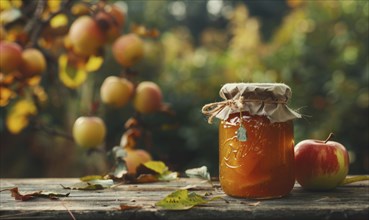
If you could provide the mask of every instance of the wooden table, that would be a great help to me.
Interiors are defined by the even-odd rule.
[[[297,183],[290,195],[284,198],[271,200],[254,200],[233,198],[225,195],[222,191],[218,182],[213,182],[213,186],[205,181],[191,178],[182,178],[174,181],[140,184],[121,185],[113,188],[93,191],[69,190],[63,189],[60,184],[71,185],[80,181],[76,179],[66,178],[64,179],[0,179],[1,189],[14,187],[18,187],[21,193],[41,190],[62,193],[70,192],[69,196],[54,200],[39,198],[28,201],[15,200],[7,190],[0,193],[0,219],[123,219],[143,219],[147,220],[154,219],[199,219],[203,220],[210,219],[228,219],[232,220],[243,219],[369,219],[369,181],[365,181],[348,185],[329,192],[306,192]],[[168,211],[155,207],[155,203],[174,191],[184,187],[199,194],[210,193],[214,196],[222,196],[225,200],[217,200],[183,211]],[[130,210],[120,210],[120,204],[139,206],[143,208]]]

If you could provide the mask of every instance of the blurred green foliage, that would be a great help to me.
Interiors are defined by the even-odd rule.
[[[217,124],[208,125],[206,119],[201,113],[201,107],[205,104],[219,100],[218,91],[223,84],[230,82],[284,82],[292,88],[293,94],[288,106],[300,111],[306,117],[295,121],[295,143],[305,139],[325,139],[331,131],[336,134],[335,140],[342,143],[350,152],[352,162],[350,174],[369,172],[369,122],[368,117],[369,95],[368,33],[369,7],[368,1],[295,1],[299,4],[285,3],[256,3],[252,1],[223,1],[219,10],[211,9],[208,1],[166,1],[128,1],[124,2],[128,9],[128,22],[135,22],[158,28],[161,32],[160,39],[146,41],[145,59],[133,68],[140,73],[138,80],[153,80],[161,86],[165,101],[169,103],[176,115],[168,118],[159,113],[145,117],[147,123],[154,126],[152,146],[147,148],[156,159],[165,161],[174,170],[182,171],[189,168],[205,165],[209,167],[212,175],[218,175],[218,132]],[[78,176],[107,171],[104,155],[96,154],[87,155],[72,142],[60,138],[33,132],[30,128],[17,136],[11,136],[4,127],[4,118],[2,114],[1,125],[1,176],[17,177],[40,176]],[[73,122],[77,116],[87,113],[89,103],[98,93],[102,80],[108,75],[119,74],[119,66],[112,61],[111,54],[107,49],[105,61],[100,71],[90,76],[85,85],[75,91],[61,89],[58,83],[47,88],[51,102],[45,109],[44,120],[58,128],[70,132]],[[121,110],[114,110],[101,106],[98,112],[108,124],[108,136],[106,144],[108,149],[118,144],[124,128],[124,123],[133,111],[131,106]],[[158,121],[163,126],[155,127]]]

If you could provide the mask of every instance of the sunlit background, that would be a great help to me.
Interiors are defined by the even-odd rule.
[[[284,82],[292,88],[293,96],[288,105],[303,114],[305,118],[295,121],[295,143],[307,139],[325,139],[330,132],[336,133],[334,139],[344,145],[350,152],[350,174],[369,173],[369,122],[368,118],[369,96],[368,32],[369,4],[367,0],[316,1],[298,0],[276,1],[201,0],[173,1],[169,0],[139,1],[112,1],[126,11],[126,24],[122,33],[128,33],[132,24],[158,29],[161,35],[157,38],[145,39],[145,58],[132,68],[138,72],[137,81],[152,80],[161,87],[165,101],[176,114],[167,116],[160,113],[145,116],[145,120],[152,126],[151,143],[138,146],[149,151],[155,159],[164,161],[172,170],[181,171],[190,168],[206,165],[214,177],[218,174],[218,132],[217,123],[209,125],[200,108],[205,104],[220,100],[218,93],[221,86],[229,82]],[[88,153],[69,139],[29,127],[16,134],[10,132],[6,125],[6,119],[19,96],[0,108],[1,177],[76,177],[84,175],[106,173],[110,166],[104,153]],[[89,74],[85,82],[76,88],[69,88],[50,75],[44,74],[41,83],[47,97],[41,112],[37,113],[40,120],[54,129],[69,134],[76,118],[89,112],[91,100],[99,101],[99,87],[106,76],[120,74],[121,68],[112,57],[110,47],[105,47],[104,62],[99,70]],[[134,113],[131,105],[117,111],[100,104],[95,114],[104,119],[108,129],[105,145],[105,152],[119,144],[126,120]],[[8,8],[2,8],[1,15],[3,21]]]

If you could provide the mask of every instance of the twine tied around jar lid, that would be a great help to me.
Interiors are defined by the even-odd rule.
[[[208,117],[208,123],[212,123],[214,117],[224,120],[228,119],[230,114],[245,111],[249,112],[252,115],[259,115],[266,116],[272,123],[277,122],[283,122],[301,117],[301,115],[287,106],[287,103],[292,94],[291,90],[287,85],[280,83],[228,83],[223,86],[219,92],[224,101],[217,102],[204,105],[201,112]]]

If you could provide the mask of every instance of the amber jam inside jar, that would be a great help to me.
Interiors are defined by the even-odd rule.
[[[223,191],[230,196],[251,198],[264,199],[281,197],[286,195],[292,190],[295,181],[294,166],[294,143],[293,124],[292,120],[271,123],[267,116],[251,115],[247,112],[229,114],[228,119],[221,121],[219,127],[219,161],[220,181]],[[239,140],[237,133],[240,132],[241,123],[245,131],[246,139]]]
[[[286,195],[292,190],[295,181],[294,164],[294,146],[293,119],[301,118],[300,114],[287,106],[287,102],[292,96],[292,91],[288,86],[282,83],[226,83],[220,90],[219,94],[223,101],[211,103],[204,105],[202,109],[202,113],[208,116],[208,123],[212,123],[213,119],[217,118],[221,120],[219,127],[219,165],[220,181],[223,191],[230,196],[249,198],[265,199],[282,197]]]

